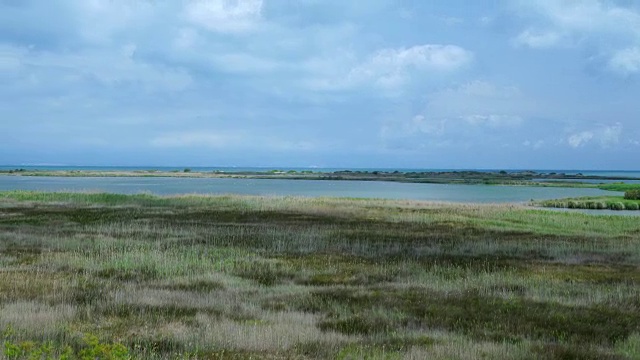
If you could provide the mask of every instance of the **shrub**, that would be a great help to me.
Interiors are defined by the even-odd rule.
[[[567,202],[559,201],[557,202],[556,203],[556,207],[561,208],[565,208],[569,207],[569,204]]]
[[[613,210],[625,210],[625,206],[624,203],[620,202],[610,203],[610,209]]]
[[[627,210],[640,210],[640,204],[636,203],[626,203],[625,206]]]
[[[635,189],[637,190],[629,190],[625,192],[624,198],[630,200],[640,200],[640,189]]]

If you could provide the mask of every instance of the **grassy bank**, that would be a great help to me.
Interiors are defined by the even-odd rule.
[[[510,205],[455,205],[383,200],[225,196],[174,196],[0,192],[0,329],[6,328],[4,354],[10,349],[24,356],[43,347],[56,356],[66,352],[74,356],[103,351],[113,357],[226,359],[359,358],[396,359],[503,359],[632,359],[640,357],[640,225],[635,218],[558,213]]]
[[[548,200],[542,201],[536,204],[545,207],[579,209],[608,210],[640,210],[640,200],[630,200],[620,196],[603,196],[599,197],[588,197],[572,198],[553,200]]]
[[[613,183],[609,184],[603,184],[599,185],[599,188],[603,190],[614,191],[623,192],[631,190],[640,190],[640,184],[636,184],[616,183]]]

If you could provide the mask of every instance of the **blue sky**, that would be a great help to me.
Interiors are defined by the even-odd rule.
[[[632,0],[490,0],[484,1],[348,0],[0,0],[0,164],[384,167],[448,168],[637,169],[640,150],[640,3]]]

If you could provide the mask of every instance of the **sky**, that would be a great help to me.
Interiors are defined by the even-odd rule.
[[[639,169],[640,141],[640,2],[633,0],[366,0],[0,0],[0,164],[152,166],[246,166],[388,168],[506,169]]]

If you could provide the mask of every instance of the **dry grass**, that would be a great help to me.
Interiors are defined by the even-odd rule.
[[[52,305],[31,301],[4,303],[0,309],[0,327],[5,328],[10,327],[24,337],[40,339],[51,339],[62,333],[65,327],[73,320],[77,313],[77,306],[68,304]]]
[[[434,340],[433,346],[427,347],[412,347],[402,358],[409,360],[433,359],[436,360],[465,360],[488,359],[496,360],[505,359],[538,359],[536,355],[531,353],[531,344],[526,342],[516,344],[505,342],[502,343],[498,342],[476,341],[466,337],[450,333],[436,332],[431,332],[431,336]]]
[[[188,353],[191,358],[373,358],[377,359],[426,358],[444,359],[507,358],[633,358],[639,353],[640,223],[629,217],[601,217],[534,210],[520,206],[429,203],[404,201],[282,197],[200,196],[156,197],[149,195],[78,194],[13,192],[0,194],[0,326],[13,325],[20,340],[53,340],[62,347],[81,333],[94,333],[104,341],[122,341],[140,358],[174,358]]]
[[[185,332],[173,335],[182,342],[195,342],[202,348],[223,348],[253,352],[285,353],[293,349],[296,345],[314,342],[326,344],[338,349],[344,343],[357,340],[357,338],[344,335],[334,332],[321,331],[317,326],[318,316],[301,312],[265,312],[258,318],[254,320],[237,321],[228,319],[220,319],[200,313],[196,316],[196,328],[188,332],[185,338]]]

